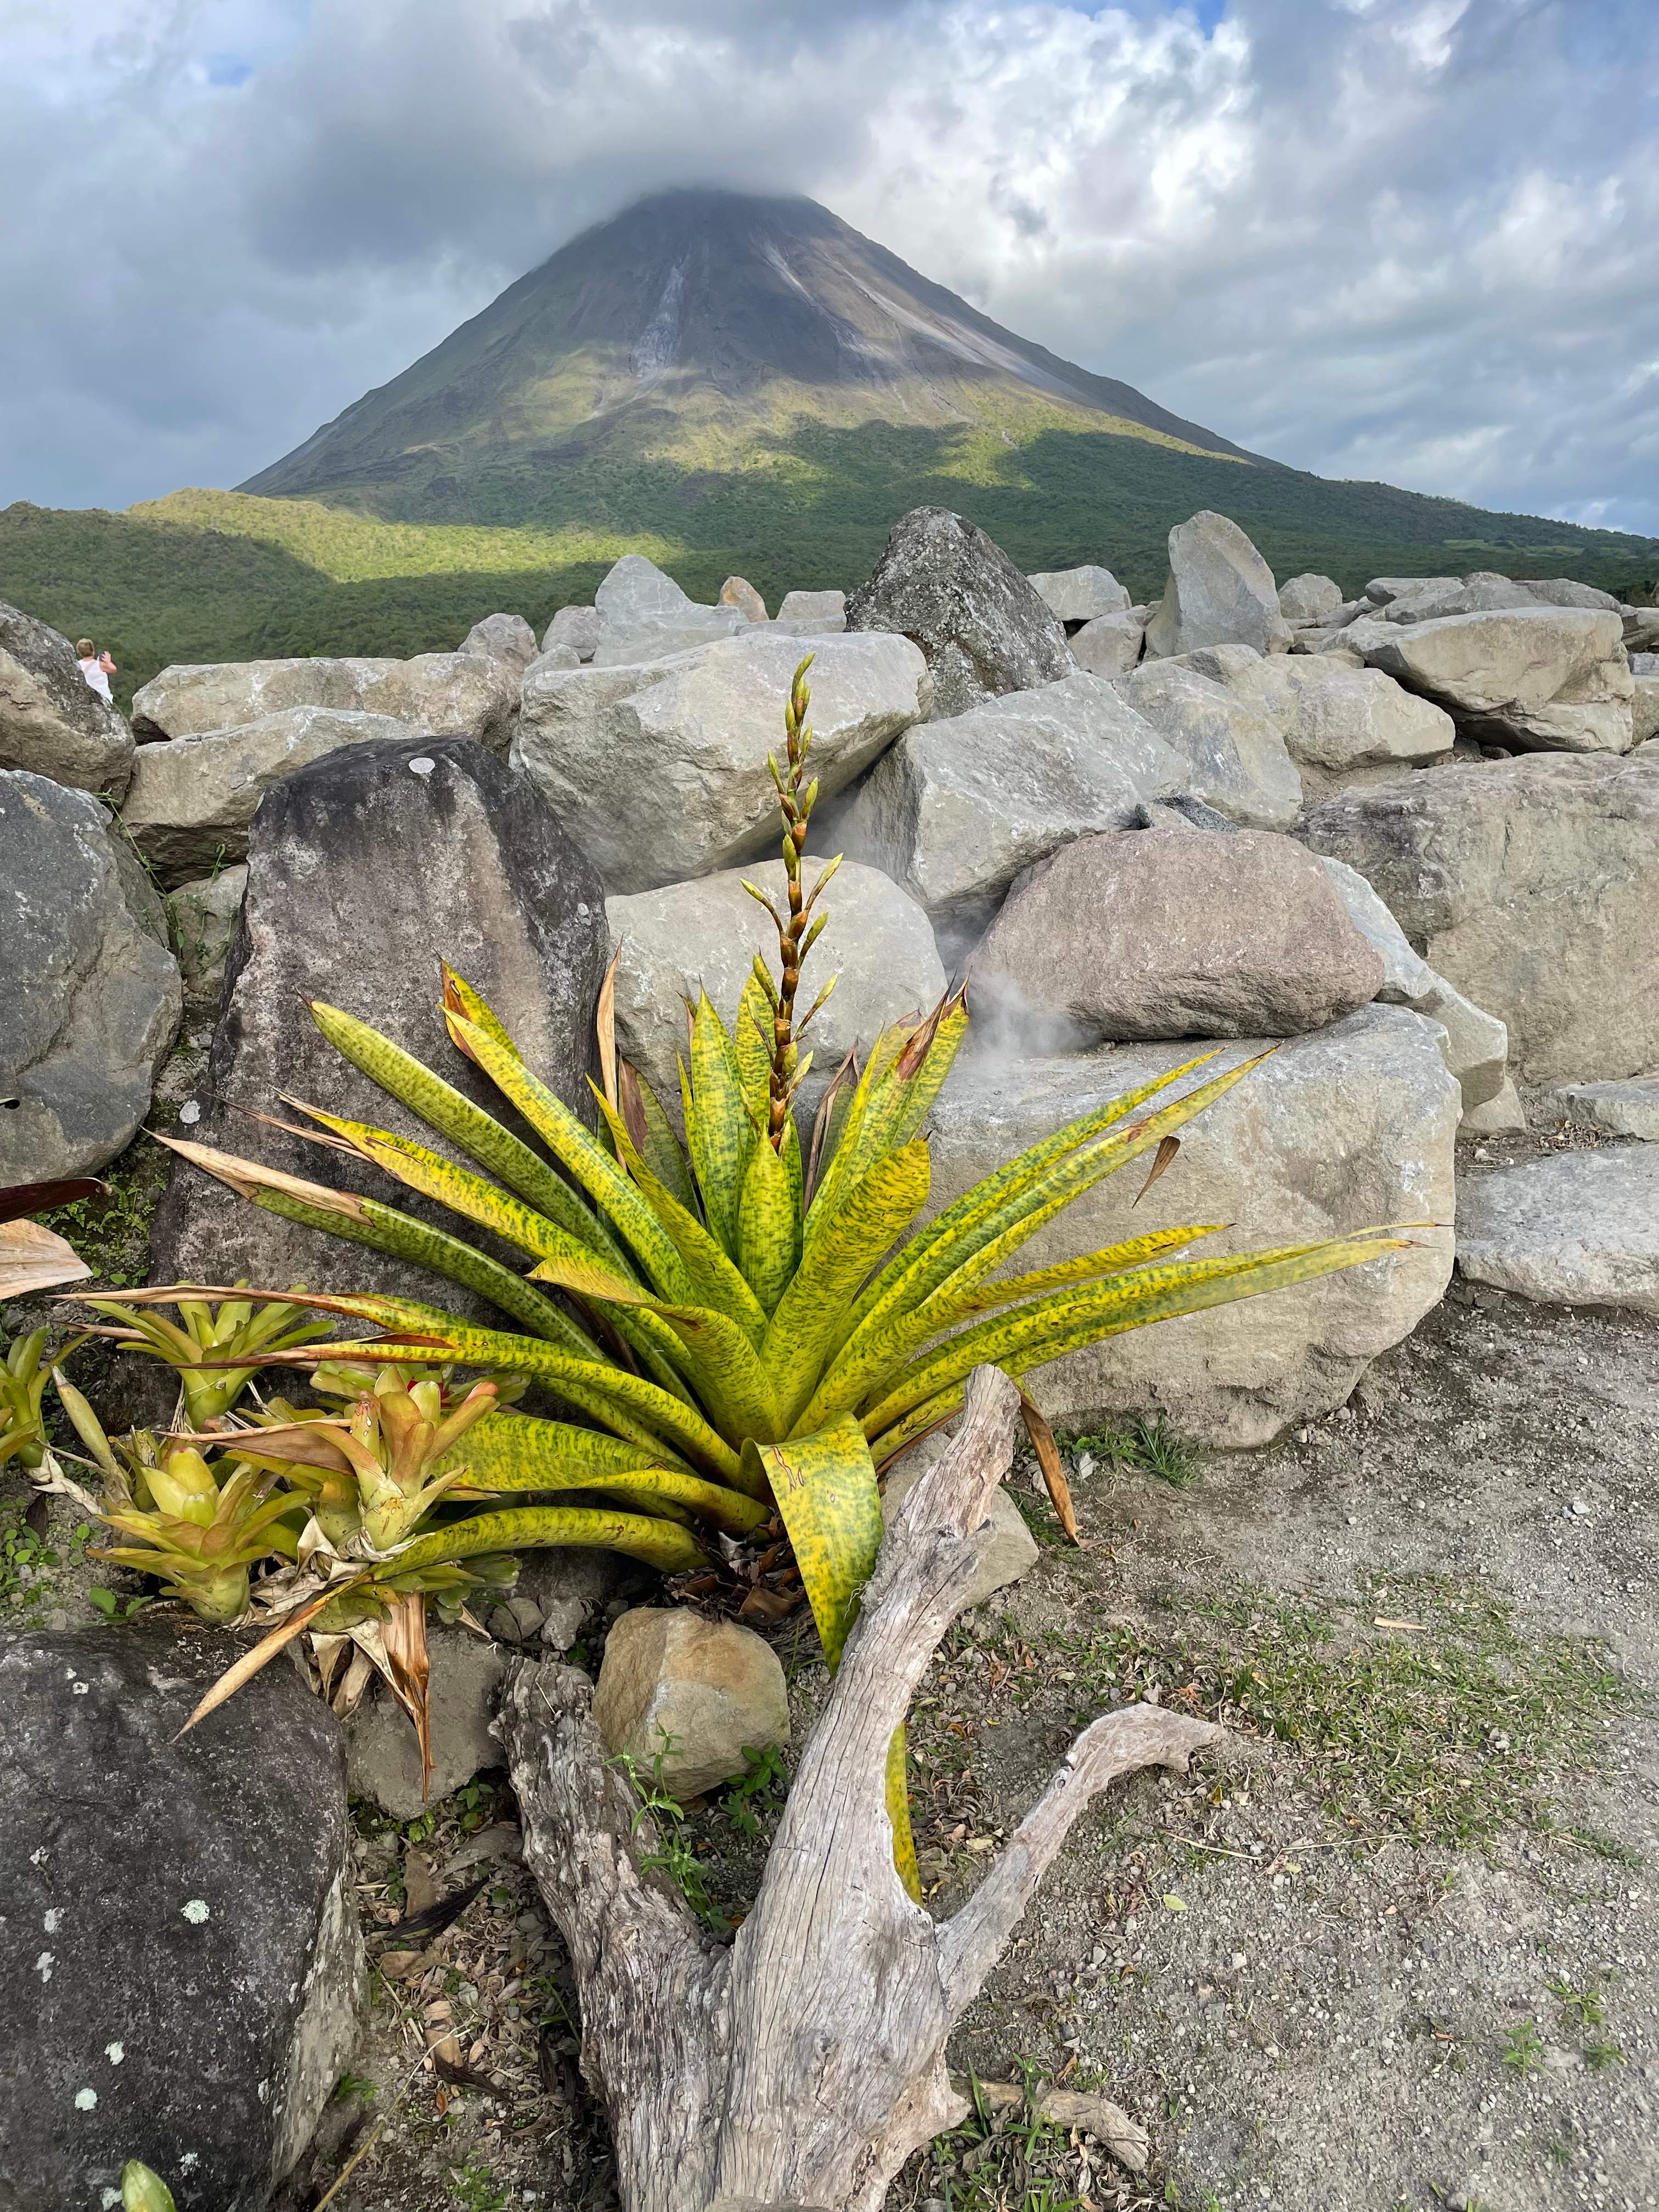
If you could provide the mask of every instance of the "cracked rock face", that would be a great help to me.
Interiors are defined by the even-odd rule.
[[[1659,753],[1647,748],[1630,757],[1547,755],[1442,768],[1327,799],[1304,815],[1298,834],[1318,853],[1347,862],[1376,890],[1418,953],[1469,1000],[1508,1026],[1510,1065],[1525,1085],[1635,1076],[1659,1065],[1659,997],[1651,982],[1659,968]]]
[[[6,981],[0,996],[0,1184],[95,1172],[125,1148],[149,1108],[154,1081],[179,1026],[183,994],[161,902],[97,799],[33,774],[0,772],[0,939]]]
[[[133,764],[136,741],[125,719],[85,683],[72,645],[52,629],[3,602],[0,602],[0,770],[27,770],[69,787],[122,797]]]
[[[1054,682],[1074,671],[1063,624],[1037,589],[977,526],[944,508],[914,509],[896,525],[871,580],[847,600],[848,630],[898,632],[914,641],[925,658],[933,684],[933,720],[946,720],[994,697]]]
[[[332,1716],[283,1664],[265,1669],[188,1735],[179,1735],[198,1698],[242,1648],[228,1635],[177,1638],[171,1627],[137,1622],[118,1631],[23,1632],[0,1647],[0,1705],[7,1715],[7,1757],[0,1765],[0,1880],[9,1939],[0,1953],[0,1991],[8,2031],[0,2043],[0,2182],[9,2212],[55,2212],[109,2203],[125,2160],[137,2156],[169,2180],[181,2204],[256,2212],[303,2150],[352,2051],[363,1988],[363,1954],[351,1895],[350,1835],[339,1733]]]

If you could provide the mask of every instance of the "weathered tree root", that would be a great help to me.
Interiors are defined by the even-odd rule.
[[[712,1943],[669,1886],[643,1869],[660,1840],[625,1776],[608,1761],[591,1717],[592,1685],[577,1669],[520,1662],[510,1676],[499,1722],[520,1808],[526,1861],[568,1946],[580,1994],[584,2075],[608,2109],[624,2212],[706,2212],[710,2206],[788,2205],[873,2212],[908,2154],[965,2114],[944,2063],[946,2037],[980,1988],[1073,1822],[1110,1781],[1154,1764],[1184,1771],[1189,1753],[1219,1736],[1216,1727],[1142,1704],[1108,1714],[1088,1728],[969,1902],[941,1923],[908,1898],[894,1870],[883,1787],[887,1745],[971,1577],[973,1532],[1012,1460],[1019,1396],[999,1370],[975,1370],[953,1444],[909,1496],[888,1534],[824,1711],[805,1750],[769,1857],[757,1901],[728,1948]]]

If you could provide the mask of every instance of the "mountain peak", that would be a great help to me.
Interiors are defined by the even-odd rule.
[[[367,395],[241,489],[266,494],[337,497],[406,513],[526,520],[541,507],[532,479],[609,446],[692,468],[714,456],[724,462],[801,417],[850,429],[869,421],[933,430],[999,424],[1006,434],[1039,416],[1059,426],[1151,438],[1200,453],[1249,459],[1225,440],[1163,409],[1133,388],[1062,360],[996,324],[811,199],[688,187],[657,192],[580,234],[389,384]],[[518,513],[501,512],[502,477],[519,478]]]

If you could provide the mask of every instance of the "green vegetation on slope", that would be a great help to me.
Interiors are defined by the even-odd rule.
[[[1307,569],[1329,574],[1349,592],[1378,573],[1437,574],[1490,568],[1516,575],[1570,574],[1621,592],[1659,574],[1659,542],[1422,497],[1376,483],[1347,483],[1182,451],[1145,438],[1044,428],[1019,442],[994,424],[940,429],[870,422],[848,429],[800,417],[712,468],[626,452],[618,440],[483,474],[467,483],[465,521],[398,520],[318,502],[194,489],[118,514],[13,506],[0,512],[0,595],[73,637],[89,633],[112,647],[130,690],[169,662],[330,653],[392,654],[453,647],[475,620],[499,608],[523,613],[539,629],[561,604],[589,599],[609,563],[629,550],[647,553],[696,596],[710,599],[733,570],[748,576],[773,603],[785,589],[855,586],[867,575],[896,518],[916,504],[945,504],[973,517],[1026,569],[1102,561],[1142,597],[1162,589],[1169,527],[1206,506],[1229,514],[1249,532],[1280,578]]]

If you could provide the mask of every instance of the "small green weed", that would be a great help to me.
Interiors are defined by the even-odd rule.
[[[42,1571],[59,1565],[59,1556],[30,1526],[25,1518],[30,1501],[26,1498],[13,1498],[0,1504],[0,1606],[17,1607],[27,1604],[37,1594],[36,1578]]]
[[[1505,2032],[1503,2063],[1524,2076],[1538,2069],[1542,2064],[1545,2047],[1534,2021],[1528,2019]]]
[[[771,1745],[763,1750],[744,1747],[745,1771],[729,1784],[723,1796],[723,1809],[737,1832],[752,1840],[768,1834],[787,1791],[788,1779],[780,1748]]]
[[[380,2094],[380,2086],[371,2080],[348,2071],[339,2078],[333,2094],[336,2101],[344,2103],[356,2100],[370,2102]]]
[[[1610,2040],[1586,2041],[1582,2047],[1583,2058],[1592,2070],[1600,2071],[1615,2064],[1626,2064],[1626,2057],[1620,2045]]]
[[[129,1621],[155,1601],[152,1595],[122,1595],[102,1586],[94,1585],[88,1589],[86,1595],[89,1601],[110,1621]]]
[[[641,1801],[633,1820],[633,1832],[636,1834],[649,1815],[657,1826],[660,1847],[641,1859],[643,1870],[663,1872],[680,1892],[690,1909],[710,1929],[724,1933],[730,1924],[709,1891],[706,1874],[687,1835],[685,1809],[662,1784],[664,1762],[674,1747],[671,1739],[653,1758],[650,1780],[642,1776],[638,1761],[624,1752],[615,1762],[623,1768]]]
[[[1151,1418],[1137,1415],[1106,1427],[1078,1433],[1068,1441],[1074,1459],[1086,1455],[1106,1462],[1117,1470],[1147,1472],[1178,1488],[1194,1481],[1200,1468],[1200,1456],[1194,1448],[1176,1432],[1161,1414]]]
[[[1575,2024],[1584,2027],[1597,2027],[1603,2024],[1605,2017],[1599,1985],[1595,1978],[1592,1977],[1583,1990],[1577,1990],[1565,1978],[1549,1981],[1545,1985],[1547,1991],[1556,1998],[1562,2009]]]
[[[103,1287],[130,1288],[143,1283],[148,1273],[149,1231],[167,1182],[167,1159],[162,1149],[141,1137],[102,1176],[109,1188],[41,1215],[42,1223],[66,1240]]]
[[[504,2212],[508,2200],[505,2191],[497,2187],[488,2167],[475,2157],[469,2157],[463,2167],[451,2170],[450,2194],[464,2209],[464,2212]]]

